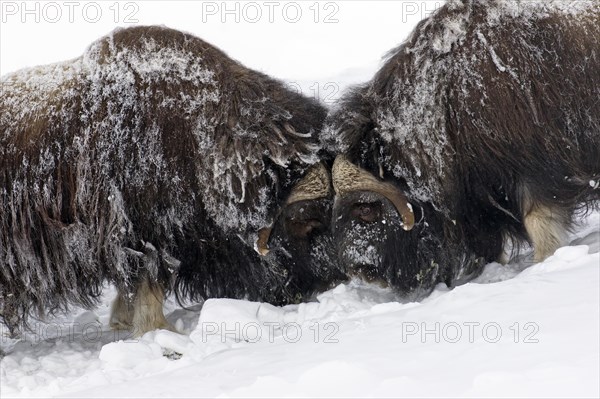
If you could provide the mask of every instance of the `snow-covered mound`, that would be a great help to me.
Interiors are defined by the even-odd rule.
[[[320,295],[315,302],[283,307],[238,300],[216,299],[206,301],[201,313],[198,306],[190,310],[179,309],[172,302],[169,318],[184,335],[164,331],[151,332],[138,340],[127,340],[127,334],[110,331],[107,326],[109,302],[113,293],[109,289],[102,306],[95,312],[77,311],[68,317],[38,324],[37,335],[29,334],[18,342],[2,337],[2,350],[9,352],[0,362],[0,393],[2,397],[199,397],[210,396],[239,397],[300,396],[489,397],[520,396],[549,397],[598,397],[600,368],[600,253],[600,214],[594,213],[572,238],[571,246],[562,248],[544,262],[528,267],[529,259],[525,257],[510,265],[489,264],[477,280],[451,290],[441,285],[421,303],[401,303],[389,289],[356,281],[341,285]]]

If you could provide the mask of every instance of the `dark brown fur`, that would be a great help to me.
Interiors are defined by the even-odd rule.
[[[113,282],[130,301],[141,281],[172,287],[171,279],[176,278],[175,291],[183,298],[200,299],[213,296],[246,297],[279,303],[294,301],[308,293],[327,271],[324,267],[312,274],[309,261],[289,248],[262,258],[252,249],[259,229],[272,223],[293,186],[317,158],[319,130],[327,112],[320,104],[288,90],[282,83],[247,68],[199,38],[163,27],[139,27],[118,30],[91,45],[82,57],[63,63],[21,71],[3,77],[0,105],[0,316],[11,329],[22,325],[31,310],[41,314],[75,303],[88,307],[94,305],[105,281]],[[300,240],[317,240],[313,235]],[[305,248],[320,247],[317,242]]]
[[[409,233],[387,225],[380,232],[377,226],[349,220],[337,225],[338,249],[342,254],[355,246],[352,236],[358,225],[364,225],[361,235],[377,242],[379,275],[408,293],[420,287],[427,290],[441,280],[449,284],[500,258],[506,240],[531,241],[541,253],[537,261],[552,253],[564,232],[572,225],[574,213],[594,203],[600,196],[600,190],[592,184],[600,179],[600,9],[597,3],[589,2],[585,11],[572,12],[584,3],[504,2],[493,0],[451,1],[429,18],[421,22],[405,43],[391,51],[385,64],[370,82],[348,94],[329,123],[333,146],[377,177],[383,168],[385,178],[406,191],[420,223]],[[351,200],[338,198],[334,218],[343,217],[353,209],[350,202],[365,201],[358,197]]]

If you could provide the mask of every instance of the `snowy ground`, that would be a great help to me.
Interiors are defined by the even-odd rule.
[[[526,268],[531,259],[525,257],[507,266],[491,263],[477,280],[452,290],[440,286],[421,303],[400,303],[391,291],[356,281],[321,294],[316,302],[278,308],[266,304],[220,299],[184,311],[171,301],[167,304],[170,320],[184,335],[162,331],[149,333],[140,340],[126,340],[126,333],[115,333],[108,328],[108,314],[114,291],[108,287],[100,307],[92,312],[74,308],[70,314],[35,324],[37,332],[16,341],[6,337],[6,328],[0,324],[0,350],[9,353],[0,360],[0,397],[232,397],[307,396],[480,397],[485,396],[600,397],[600,213],[593,213],[572,237],[572,243],[544,262]],[[278,13],[274,25],[266,21],[254,25],[246,21],[221,23],[222,15],[212,15],[205,24],[201,17],[202,2],[138,1],[139,11],[136,16],[142,24],[163,24],[194,33],[219,46],[245,64],[286,80],[305,94],[318,97],[330,105],[350,83],[367,81],[381,64],[378,58],[405,38],[417,21],[443,1],[336,2],[336,24],[323,23],[331,11],[322,1],[317,23],[312,2],[301,2],[304,17],[298,24],[285,22]],[[66,22],[67,11],[61,23],[34,23],[31,14],[24,24],[20,7],[0,25],[0,75],[18,68],[77,57],[90,42],[114,29],[114,2],[100,2],[103,18],[95,24],[78,17],[73,24]]]
[[[108,289],[101,307],[93,312],[80,310],[38,326],[38,335],[31,334],[18,342],[2,337],[2,349],[10,353],[0,361],[0,392],[2,397],[206,397],[332,396],[473,397],[525,396],[542,397],[599,397],[600,213],[591,214],[572,237],[571,246],[560,249],[543,263],[527,267],[528,257],[507,266],[490,264],[478,280],[451,290],[439,286],[431,296],[419,303],[400,303],[391,291],[357,281],[339,286],[319,296],[318,301],[280,308],[265,304],[224,299],[210,300],[200,309],[186,311],[169,302],[170,319],[185,335],[164,331],[151,332],[139,340],[119,340],[127,336],[109,331],[107,323],[112,290]]]

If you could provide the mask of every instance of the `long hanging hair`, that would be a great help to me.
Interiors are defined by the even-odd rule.
[[[65,62],[22,70],[2,77],[3,90],[0,103],[0,319],[13,329],[23,325],[30,312],[41,314],[63,309],[73,303],[89,307],[94,306],[106,280],[129,293],[143,274],[186,297],[233,296],[283,302],[295,300],[310,288],[300,281],[292,281],[288,263],[262,259],[252,248],[258,229],[272,223],[277,210],[299,178],[318,160],[319,142],[317,136],[327,112],[322,105],[287,88],[283,83],[241,65],[213,46],[192,35],[166,28],[149,26],[117,30],[93,43],[81,57]],[[170,279],[178,275],[175,287]]]
[[[329,119],[323,139],[330,151],[343,153],[355,164],[393,183],[405,192],[415,210],[416,227],[408,233],[387,225],[386,242],[379,255],[386,265],[386,279],[408,291],[419,286],[429,289],[438,281],[454,282],[458,276],[473,275],[487,262],[498,260],[506,241],[523,242],[529,238],[523,224],[523,209],[531,204],[556,210],[568,229],[576,212],[586,210],[600,198],[600,121],[600,6],[597,2],[466,0],[451,0],[431,16],[420,23],[405,42],[388,54],[386,62],[370,82],[354,88],[339,103]],[[417,280],[416,275],[429,269],[428,278]]]

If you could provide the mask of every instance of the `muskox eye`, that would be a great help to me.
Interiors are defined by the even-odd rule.
[[[371,223],[381,219],[381,203],[377,202],[372,203],[363,203],[355,204],[352,209],[352,216],[366,222]]]

